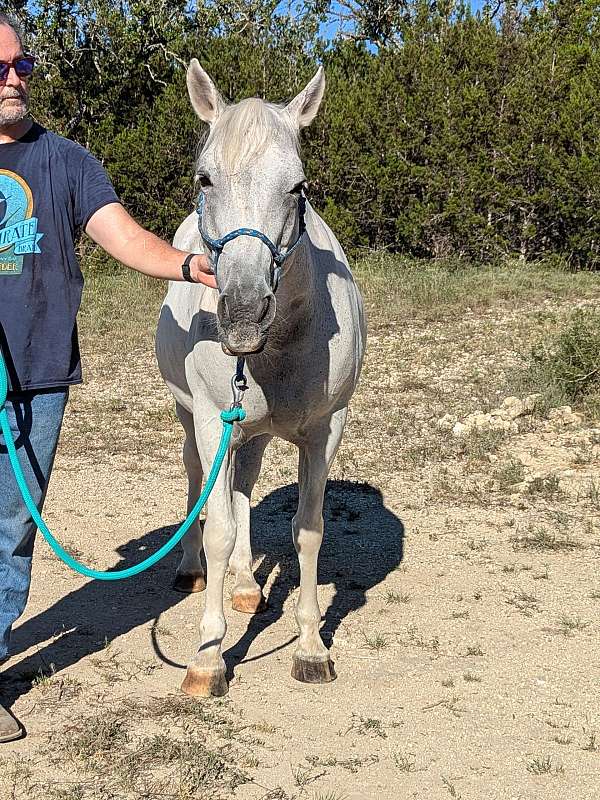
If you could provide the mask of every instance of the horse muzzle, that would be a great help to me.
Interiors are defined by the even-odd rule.
[[[265,346],[269,330],[276,313],[276,302],[274,294],[270,293],[253,305],[232,303],[229,297],[225,294],[220,295],[217,307],[217,316],[222,347],[225,353],[230,355],[241,356],[249,355],[261,352]]]
[[[222,332],[221,341],[222,350],[228,355],[237,356],[245,356],[259,353],[263,350],[266,343],[268,332],[262,330],[261,326],[256,323],[237,323],[230,326]]]

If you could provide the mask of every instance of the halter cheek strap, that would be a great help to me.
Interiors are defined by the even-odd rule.
[[[218,260],[226,244],[241,236],[248,236],[259,239],[262,243],[266,245],[271,253],[273,264],[271,283],[272,292],[275,292],[282,274],[283,265],[285,261],[297,248],[306,229],[305,224],[305,218],[306,200],[303,194],[299,197],[299,231],[295,242],[284,252],[278,249],[272,241],[263,233],[255,229],[247,228],[239,228],[218,239],[212,239],[205,231],[203,227],[203,217],[207,198],[202,190],[199,194],[196,210],[198,215],[198,230],[204,242],[212,253],[212,266],[215,277],[217,273]]]

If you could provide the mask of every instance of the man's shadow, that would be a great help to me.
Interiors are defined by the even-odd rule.
[[[185,596],[173,590],[171,584],[180,556],[180,549],[177,547],[157,565],[133,578],[120,581],[91,580],[63,597],[53,605],[14,628],[11,640],[11,656],[13,657],[39,643],[46,642],[36,652],[3,671],[0,686],[3,698],[11,703],[18,697],[28,691],[37,675],[66,669],[85,657],[102,650],[114,639],[154,620],[162,613],[183,600]],[[121,569],[139,562],[158,549],[176,529],[176,524],[156,529],[116,549],[121,557],[113,569]],[[38,532],[35,557],[40,558],[44,548],[46,557],[54,558]],[[32,586],[32,592],[43,593],[43,587],[39,577]]]
[[[9,705],[18,697],[28,691],[34,678],[41,671],[66,669],[85,657],[104,649],[106,643],[156,619],[185,597],[170,588],[180,556],[178,547],[155,567],[131,580],[112,582],[94,580],[71,592],[49,608],[17,627],[13,634],[11,651],[14,656],[40,642],[47,642],[43,647],[2,673],[3,702]],[[382,582],[402,561],[404,528],[399,518],[384,507],[380,491],[370,485],[343,481],[328,481],[324,503],[325,535],[320,554],[318,580],[320,584],[334,584],[335,594],[323,618],[322,635],[328,647],[341,622],[347,614],[365,605],[367,591]],[[282,616],[284,601],[298,584],[299,574],[297,559],[291,537],[291,519],[296,510],[298,499],[297,483],[273,491],[253,509],[251,522],[254,554],[263,557],[255,575],[262,586],[276,569],[271,587],[267,611],[252,618],[242,638],[224,654],[230,678],[236,664],[268,656],[271,652],[287,647],[294,637],[259,655],[246,659],[249,648],[255,639]],[[158,548],[173,531],[175,525],[154,530],[117,549],[121,559],[114,567],[119,569],[137,562]],[[168,661],[160,652],[153,637],[156,654]],[[226,614],[235,613],[226,607]]]

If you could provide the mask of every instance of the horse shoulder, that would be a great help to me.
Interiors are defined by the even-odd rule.
[[[306,224],[317,269],[323,270],[326,274],[326,281],[335,314],[345,323],[344,328],[353,332],[355,357],[362,361],[366,336],[366,322],[362,296],[353,276],[344,251],[336,236],[326,222],[308,203]]]

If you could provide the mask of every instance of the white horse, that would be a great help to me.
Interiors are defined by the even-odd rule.
[[[187,72],[188,95],[199,118],[210,125],[209,135],[199,157],[196,176],[202,196],[201,236],[197,212],[187,217],[176,233],[173,245],[187,251],[216,253],[205,243],[245,226],[261,232],[271,243],[244,234],[227,243],[218,259],[218,290],[177,282],[171,283],[161,311],[156,346],[160,370],[176,401],[177,412],[186,434],[183,456],[189,480],[188,509],[193,506],[216,452],[221,432],[219,412],[231,404],[230,382],[237,361],[231,355],[247,357],[248,390],[244,393],[245,420],[235,426],[232,445],[208,503],[204,534],[198,522],[183,539],[183,556],[175,577],[175,587],[183,591],[207,591],[199,651],[189,665],[182,689],[190,695],[224,695],[228,688],[222,651],[226,627],[223,604],[224,577],[228,564],[235,577],[232,607],[251,614],[265,606],[261,590],[253,575],[250,542],[250,499],[267,443],[276,435],[299,447],[299,505],[291,527],[300,567],[300,589],[296,612],[300,640],[293,658],[293,677],[318,684],[336,678],[331,660],[319,632],[321,617],[317,599],[317,559],[323,535],[322,509],[326,479],[343,433],[349,403],[361,370],[366,332],[361,297],[342,250],[332,231],[303,198],[305,178],[299,152],[299,130],[314,120],[326,85],[322,68],[288,106],[271,105],[255,97],[227,106],[208,75],[194,58]],[[280,280],[274,279],[274,268],[297,240],[299,244],[281,266]],[[200,558],[203,545],[207,564],[206,584]]]

